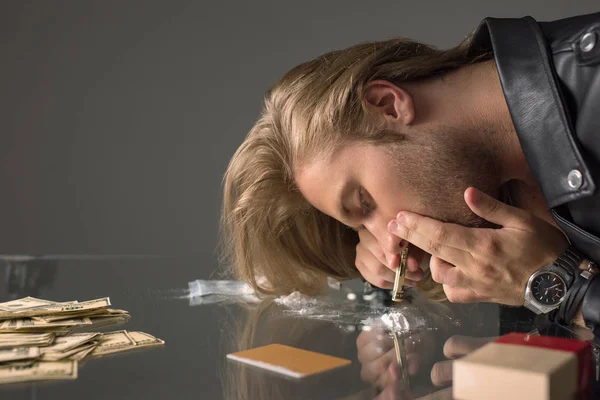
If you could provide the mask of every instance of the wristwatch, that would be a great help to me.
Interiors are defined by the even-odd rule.
[[[524,306],[530,310],[537,314],[546,314],[559,307],[566,295],[569,288],[573,285],[576,275],[580,272],[579,266],[585,258],[582,254],[573,247],[569,247],[566,251],[559,256],[553,263],[545,266],[534,272],[530,277],[527,284],[524,300]],[[590,274],[588,271],[581,272]]]

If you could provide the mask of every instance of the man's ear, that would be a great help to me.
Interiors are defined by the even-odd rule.
[[[368,83],[365,88],[363,101],[365,106],[368,111],[376,120],[385,121],[386,124],[408,126],[413,122],[415,114],[414,106],[412,96],[405,90],[389,82],[381,80],[377,80]]]

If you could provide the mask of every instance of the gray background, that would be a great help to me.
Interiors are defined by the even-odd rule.
[[[237,1],[2,1],[0,5],[0,253],[191,254],[202,257],[205,271],[214,269],[222,175],[229,159],[258,116],[264,91],[291,66],[322,53],[362,41],[407,36],[442,47],[455,45],[486,16],[533,16],[544,21],[598,10],[598,0],[481,1],[477,0],[447,1]]]
[[[13,399],[122,398],[221,398],[220,376],[225,356],[218,344],[228,329],[221,324],[226,315],[219,308],[189,307],[185,299],[177,299],[191,279],[208,278],[217,266],[215,254],[222,175],[229,159],[258,116],[264,91],[290,67],[324,52],[359,42],[403,35],[443,47],[455,45],[486,16],[533,16],[544,21],[598,10],[598,0],[478,1],[381,1],[212,2],[97,0],[50,1],[0,0],[0,253],[68,253],[184,255],[176,260],[109,260],[36,263],[21,270],[22,283],[10,284],[7,266],[0,264],[0,301],[28,295],[62,301],[110,296],[116,307],[130,310],[133,317],[125,329],[148,331],[168,341],[165,350],[88,363],[76,382],[5,390],[0,396]],[[313,340],[327,344],[327,336],[320,335]]]

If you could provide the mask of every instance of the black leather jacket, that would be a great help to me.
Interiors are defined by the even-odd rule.
[[[533,18],[507,19],[486,18],[474,33],[472,49],[493,51],[503,90],[515,128],[528,163],[543,193],[555,220],[567,235],[573,245],[592,260],[600,261],[600,189],[596,189],[600,183],[600,12],[551,22],[537,22]],[[600,335],[600,278],[595,280],[584,301],[583,312],[586,322]]]

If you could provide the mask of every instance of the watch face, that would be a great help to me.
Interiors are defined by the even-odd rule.
[[[558,304],[565,294],[566,290],[566,285],[563,279],[558,275],[552,272],[544,272],[535,277],[531,283],[531,292],[536,301],[542,304],[551,306]]]

